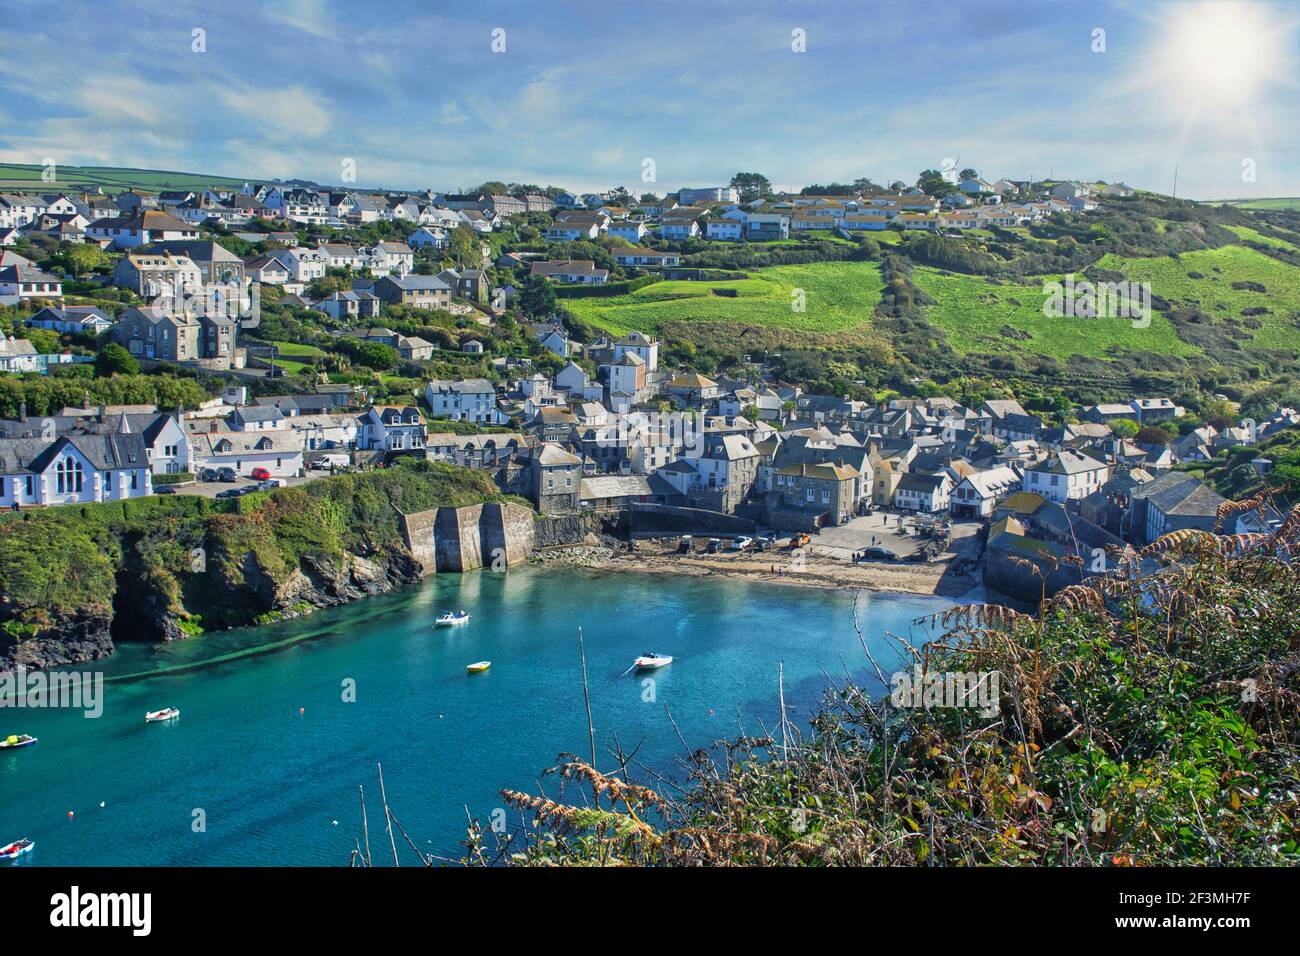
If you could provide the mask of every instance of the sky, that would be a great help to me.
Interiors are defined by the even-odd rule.
[[[1095,178],[1170,193],[1197,199],[1300,195],[1299,4],[1173,2],[794,0],[295,0],[167,2],[0,0],[0,162],[133,166],[258,179],[299,177],[327,184],[454,191],[494,180],[589,190],[626,186],[637,193],[724,184],[738,171],[760,172],[781,188],[857,179],[912,182],[926,168],[973,168],[986,178]]]

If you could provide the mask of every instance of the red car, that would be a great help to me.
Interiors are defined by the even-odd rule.
[[[264,467],[256,467],[251,470],[250,474],[251,478],[259,481],[269,479],[271,476],[270,472]]]

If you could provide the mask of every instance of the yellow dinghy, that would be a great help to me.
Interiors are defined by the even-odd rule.
[[[466,669],[468,673],[480,673],[488,670],[491,665],[491,661],[481,661],[467,665]]]

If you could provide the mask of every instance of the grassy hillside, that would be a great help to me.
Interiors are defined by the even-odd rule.
[[[1147,328],[1135,328],[1129,319],[1105,318],[1045,317],[1042,308],[1047,296],[1043,290],[1044,278],[1018,284],[920,267],[913,272],[913,281],[935,302],[926,313],[930,321],[944,331],[948,343],[959,352],[1025,352],[1049,356],[1065,361],[1076,355],[1102,359],[1113,358],[1123,351],[1154,351],[1177,356],[1191,356],[1200,350],[1181,341],[1169,319],[1156,314]]]
[[[42,181],[43,166],[28,164],[0,163],[0,190],[16,189],[50,191],[68,189],[75,185],[89,184],[100,185],[108,194],[134,189],[157,191],[167,189],[202,189],[210,186],[241,187],[245,180],[233,178],[175,171],[152,170],[123,167],[69,166],[60,165],[56,167],[57,181],[50,183]]]
[[[1109,255],[1099,262],[1099,268],[1119,272],[1131,281],[1150,282],[1154,295],[1174,305],[1197,309],[1216,319],[1242,328],[1251,347],[1266,349],[1300,350],[1300,268],[1243,246],[1227,245],[1220,248],[1186,253],[1177,258],[1127,258]],[[1251,314],[1260,309],[1267,312]]]
[[[878,264],[869,262],[826,262],[755,269],[750,278],[707,282],[669,281],[656,283],[623,296],[566,300],[565,305],[575,316],[601,329],[620,334],[633,330],[665,332],[672,328],[694,335],[709,334],[698,326],[726,326],[738,334],[749,328],[779,333],[795,333],[788,338],[868,333],[883,284]],[[804,310],[795,310],[801,290]]]
[[[1227,200],[1227,204],[1246,209],[1275,210],[1300,210],[1300,197],[1279,197],[1248,200]]]

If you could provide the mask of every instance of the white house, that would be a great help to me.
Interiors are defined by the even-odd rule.
[[[711,240],[730,241],[739,241],[744,231],[744,223],[734,219],[718,218],[708,220],[706,228],[707,238]]]
[[[1063,503],[1070,499],[1081,499],[1099,490],[1109,477],[1109,466],[1086,455],[1068,450],[1056,451],[1043,461],[1028,468],[1023,475],[1022,490],[1034,492],[1055,503]]]
[[[645,237],[647,230],[644,220],[629,220],[623,222],[611,223],[606,231],[608,235],[623,239],[637,244]]]
[[[303,468],[303,447],[300,437],[291,430],[285,429],[266,431],[219,431],[221,421],[214,419],[204,424],[208,430],[196,431],[191,428],[190,441],[191,469],[196,471],[206,468],[218,469],[224,467],[233,468],[238,475],[249,476],[254,468],[264,468],[274,477],[290,477],[300,474]]]
[[[41,309],[25,321],[28,327],[45,329],[62,333],[85,333],[96,335],[108,330],[112,324],[111,319],[97,307],[89,306],[74,306],[54,307],[50,306]]]
[[[145,444],[140,435],[128,434],[97,434],[40,438],[0,439],[0,507],[56,505],[116,500],[152,495],[152,482]]]
[[[450,239],[442,229],[437,228],[421,227],[413,232],[408,238],[407,243],[412,249],[429,248],[440,250],[447,248],[450,243]]]
[[[946,511],[949,507],[951,490],[953,485],[951,478],[945,473],[935,475],[906,473],[900,479],[894,493],[893,504],[898,509],[930,514]]]
[[[153,209],[142,209],[131,215],[97,219],[85,228],[87,239],[106,241],[118,249],[132,248],[156,242],[200,239],[196,225],[181,220],[164,211]]]
[[[634,331],[613,342],[614,360],[619,361],[628,353],[634,354],[641,358],[645,364],[647,372],[654,372],[658,369],[659,346],[658,340],[639,331]]]
[[[957,484],[950,497],[950,509],[955,518],[984,518],[992,514],[998,501],[1021,488],[1021,476],[1013,467],[1002,465],[966,476]]]
[[[359,439],[361,447],[371,450],[383,450],[387,451],[424,448],[426,431],[419,409],[414,406],[374,405],[361,417]]]
[[[496,409],[496,394],[493,385],[485,379],[469,379],[456,381],[438,380],[431,381],[426,385],[425,399],[434,418],[473,422],[479,424],[497,423],[505,419]]]
[[[0,298],[14,300],[29,299],[48,299],[61,298],[63,294],[61,280],[29,265],[11,265],[0,269]]]

